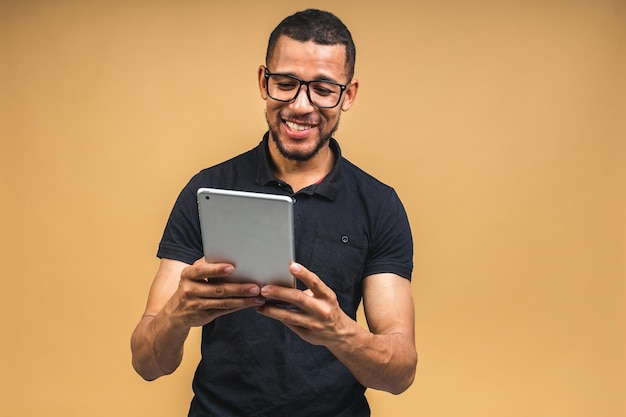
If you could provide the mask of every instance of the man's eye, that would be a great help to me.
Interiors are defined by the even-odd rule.
[[[333,94],[335,91],[332,89],[325,87],[321,85],[315,85],[314,88],[314,92],[318,95],[323,96],[327,96]]]
[[[288,90],[293,89],[297,87],[298,83],[291,81],[287,81],[283,82],[279,82],[277,83],[277,87],[284,90]]]

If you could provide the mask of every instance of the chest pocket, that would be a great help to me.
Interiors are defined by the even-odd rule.
[[[317,274],[323,281],[337,293],[348,290],[356,285],[360,285],[367,255],[367,241],[365,237],[352,235],[338,231],[323,230],[318,228],[315,234],[310,270]]]

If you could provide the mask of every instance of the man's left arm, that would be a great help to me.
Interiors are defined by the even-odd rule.
[[[286,309],[268,305],[257,308],[259,312],[282,322],[311,344],[326,346],[353,374],[360,383],[367,387],[399,394],[407,389],[413,383],[417,362],[417,355],[415,347],[414,306],[409,280],[390,273],[376,274],[363,279],[363,300],[369,331],[345,314],[338,304],[336,295],[317,275],[298,264],[292,264],[291,273],[308,287],[307,291],[271,286],[261,288],[262,296],[283,301],[294,305],[298,309]]]

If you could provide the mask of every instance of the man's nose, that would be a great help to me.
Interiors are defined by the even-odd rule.
[[[314,106],[311,103],[308,96],[308,85],[302,84],[292,104],[293,104],[294,109],[302,111],[311,111]]]

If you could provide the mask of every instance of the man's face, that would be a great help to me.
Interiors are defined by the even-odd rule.
[[[266,100],[266,117],[271,137],[282,156],[290,160],[307,161],[314,157],[327,143],[337,129],[341,111],[346,111],[351,107],[358,88],[358,83],[355,79],[343,93],[340,103],[336,107],[328,109],[319,109],[310,103],[306,93],[306,86],[302,87],[295,100],[291,102],[281,102],[268,97],[266,88],[265,67],[261,66],[259,70],[259,82],[262,99]],[[279,39],[272,57],[268,63],[268,72],[291,75],[305,81],[324,80],[345,84],[349,81],[345,65],[346,61],[345,47],[341,45],[319,45],[312,42],[300,42],[284,36]]]

